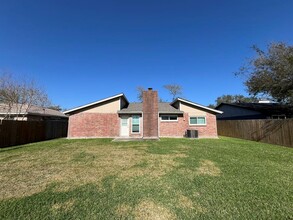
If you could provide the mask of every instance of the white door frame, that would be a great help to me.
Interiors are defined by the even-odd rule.
[[[120,119],[120,136],[123,137],[129,137],[129,116],[121,116]],[[123,124],[123,123],[127,122],[127,125]],[[126,118],[126,122],[125,120]]]

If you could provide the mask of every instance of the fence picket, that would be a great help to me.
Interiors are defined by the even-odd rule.
[[[218,120],[217,123],[218,134],[222,136],[234,137],[244,139],[274,144],[281,145],[289,147],[293,147],[293,119],[284,119],[280,120],[272,119],[260,119],[258,120]]]
[[[65,137],[67,136],[67,132],[68,122],[66,121],[17,121],[3,120],[0,126],[0,148],[12,146],[29,143],[52,139],[56,138]]]

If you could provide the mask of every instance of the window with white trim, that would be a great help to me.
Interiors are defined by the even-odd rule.
[[[177,115],[162,115],[161,117],[161,121],[178,121],[178,119]]]
[[[190,117],[189,120],[189,124],[192,125],[206,125],[206,117],[204,116],[200,116],[196,117]]]
[[[140,117],[138,116],[132,116],[132,133],[140,133]]]

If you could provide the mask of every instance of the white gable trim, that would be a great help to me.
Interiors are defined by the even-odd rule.
[[[213,109],[199,104],[180,98],[178,98],[174,100],[171,104],[172,105],[176,102],[178,101],[189,104],[193,106],[207,110],[213,112],[220,114],[224,113],[222,111]],[[179,110],[180,108],[180,102],[179,104]]]
[[[65,114],[68,114],[78,110],[80,110],[84,108],[90,107],[103,102],[109,101],[109,100],[121,97],[124,97],[127,102],[128,102],[128,101],[124,94],[122,93],[120,93],[120,94],[106,98],[98,101],[94,102],[81,106],[62,112]]]

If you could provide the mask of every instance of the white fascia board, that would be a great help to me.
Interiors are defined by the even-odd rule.
[[[124,97],[127,102],[128,102],[128,101],[124,94],[122,93],[120,93],[120,94],[106,98],[98,101],[94,102],[81,106],[65,111],[62,113],[66,114],[79,110],[85,108],[98,104],[103,102],[108,101],[112,99],[114,99],[120,97]]]
[[[170,103],[172,104],[176,102],[176,101],[180,101],[186,103],[200,108],[205,109],[209,111],[215,112],[216,113],[221,114],[224,112],[222,111],[216,110],[202,105],[195,103],[189,101],[181,98],[177,98],[174,102]]]

